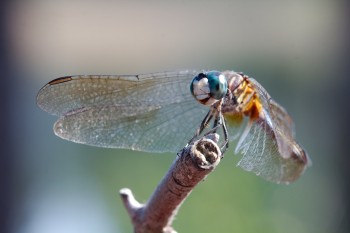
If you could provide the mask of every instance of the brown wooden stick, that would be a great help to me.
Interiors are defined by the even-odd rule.
[[[120,190],[120,194],[126,208],[133,224],[135,233],[177,233],[172,227],[172,223],[179,208],[186,198],[197,184],[201,181],[219,164],[221,157],[221,152],[216,143],[219,137],[216,133],[203,138],[184,148],[178,155],[169,170],[156,189],[149,200],[146,204],[140,204],[134,197],[130,189],[125,188]]]

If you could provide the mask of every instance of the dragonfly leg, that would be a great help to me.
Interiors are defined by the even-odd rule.
[[[206,136],[213,133],[217,133],[216,132],[219,127],[222,127],[223,132],[224,136],[224,141],[220,148],[221,150],[222,158],[225,152],[228,147],[229,144],[228,133],[225,120],[222,114],[220,112],[215,118],[213,128],[204,134],[204,136]]]
[[[214,122],[213,128],[208,131],[203,135],[206,136],[210,134],[216,133],[217,129],[223,125],[218,121],[217,121],[216,125]]]
[[[188,144],[190,144],[198,138],[198,137],[208,125],[211,120],[212,119],[214,114],[213,115],[213,110],[210,110],[205,117],[201,123],[201,124],[199,128],[193,137],[189,140]]]
[[[224,136],[224,142],[221,148],[222,158],[224,154],[229,145],[228,133],[225,120],[220,112],[220,117],[221,125],[223,130]]]
[[[222,157],[228,147],[229,141],[228,137],[228,133],[226,125],[225,120],[222,114],[218,109],[214,107],[209,111],[201,123],[201,124],[195,135],[189,140],[188,145],[193,143],[204,130],[208,125],[213,118],[214,117],[213,127],[203,135],[206,136],[210,134],[215,133],[219,127],[222,127],[223,132],[224,136],[224,141],[220,149],[221,151]]]

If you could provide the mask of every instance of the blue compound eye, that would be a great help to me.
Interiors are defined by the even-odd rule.
[[[206,73],[201,73],[194,77],[191,84],[190,89],[192,94],[196,100],[205,105],[211,105],[225,96],[227,92],[227,82],[225,76],[221,72],[215,71],[211,71]]]
[[[212,97],[218,100],[222,98],[226,95],[227,91],[227,83],[226,79],[224,75],[217,71],[210,71],[212,72],[208,72],[207,75],[210,91],[211,97]]]

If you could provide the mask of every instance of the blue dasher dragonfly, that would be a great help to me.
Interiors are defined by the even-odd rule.
[[[303,172],[310,162],[306,152],[295,140],[294,122],[284,108],[277,104],[257,81],[241,73],[230,71],[208,71],[198,72],[190,70],[171,72],[164,72],[136,75],[106,75],[66,76],[51,81],[40,90],[37,96],[37,103],[44,111],[60,117],[54,125],[54,131],[57,136],[73,142],[101,147],[114,148],[121,148],[151,152],[177,152],[187,144],[193,135],[200,136],[211,123],[214,129],[221,128],[223,137],[222,152],[228,147],[228,142],[236,139],[238,131],[240,136],[234,152],[243,156],[237,165],[246,170],[252,172],[270,181],[280,183],[289,183],[297,179]]]

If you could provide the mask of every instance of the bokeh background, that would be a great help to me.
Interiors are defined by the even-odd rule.
[[[180,232],[276,232],[320,233],[349,232],[349,116],[349,5],[347,1],[331,0],[204,1],[161,1],[61,0],[1,1],[1,14],[3,25],[1,29],[1,111],[0,115],[1,161],[0,168],[1,232],[22,233],[103,233],[132,232],[132,226],[118,194],[119,188],[130,187],[138,200],[145,203],[175,158],[175,154],[156,154],[97,148],[71,143],[54,136],[52,126],[56,118],[45,113],[36,106],[36,92],[51,79],[70,74],[133,74],[186,68],[242,71],[258,80],[280,104],[286,107],[296,122],[298,139],[308,151],[314,165],[296,182],[288,186],[269,183],[236,167],[237,158],[230,149],[218,168],[196,188],[181,208],[173,226]]]

